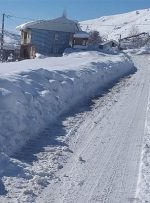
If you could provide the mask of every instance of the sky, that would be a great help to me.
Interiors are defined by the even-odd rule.
[[[58,17],[62,15],[64,8],[67,12],[68,18],[79,21],[97,18],[105,15],[109,15],[127,12],[140,9],[149,8],[150,8],[150,0],[0,0],[0,16],[1,14],[0,20],[2,20],[2,14],[4,13],[8,15],[11,15],[13,17],[6,17],[5,20],[5,29],[8,30],[15,30],[15,27],[20,24],[29,21],[39,19],[47,19],[54,18]]]

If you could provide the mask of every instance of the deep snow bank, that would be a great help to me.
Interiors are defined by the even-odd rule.
[[[0,139],[0,147],[1,151],[7,154],[11,154],[21,147],[24,143],[32,137],[37,135],[49,124],[53,122],[64,112],[68,110],[73,105],[78,102],[95,93],[96,89],[105,86],[109,83],[134,70],[133,64],[128,58],[123,55],[108,55],[95,52],[81,52],[58,58],[50,58],[33,60],[29,60],[17,63],[1,64],[0,71]]]

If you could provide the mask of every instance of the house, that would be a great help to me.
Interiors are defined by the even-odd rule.
[[[110,41],[106,41],[102,43],[99,45],[99,49],[100,49],[107,52],[115,51],[119,50],[119,45],[117,41],[113,40],[108,40]]]
[[[72,48],[79,49],[84,49],[82,50],[87,49],[88,45],[89,34],[87,32],[81,31],[79,32],[78,32],[73,35]]]
[[[55,19],[49,20],[42,20],[29,22],[21,25],[17,27],[21,32],[21,48],[20,52],[21,58],[25,59],[30,58],[34,58],[36,53],[49,56],[57,56],[62,55],[63,51],[67,48],[70,47],[70,42],[72,39],[74,34],[80,31],[81,31],[81,29],[78,23],[72,20],[67,19],[65,15],[62,15],[64,16]]]

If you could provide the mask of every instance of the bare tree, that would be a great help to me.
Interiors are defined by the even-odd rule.
[[[129,35],[131,37],[139,34],[140,33],[138,27],[135,25],[133,25],[130,30]]]
[[[103,35],[102,38],[103,43],[104,42],[108,40],[108,35]]]
[[[98,31],[94,30],[90,32],[90,34],[88,42],[90,45],[95,45],[102,42],[103,41],[101,35],[100,37],[100,33]]]
[[[141,47],[141,42],[142,44],[141,39],[139,36],[140,33],[138,27],[135,25],[133,25],[130,30],[129,32],[130,42],[132,46],[132,48],[137,48]]]

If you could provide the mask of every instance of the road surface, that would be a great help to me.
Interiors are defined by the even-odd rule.
[[[74,122],[72,126],[71,132],[68,136],[68,141],[69,147],[72,152],[61,169],[57,171],[57,176],[60,181],[53,182],[47,187],[37,200],[36,202],[53,203],[119,203],[138,202],[135,197],[139,171],[139,166],[141,158],[142,144],[144,133],[148,96],[150,89],[150,65],[149,56],[134,56],[135,65],[138,69],[136,73],[128,77],[123,79],[108,92],[101,97],[94,100],[91,108],[74,116]]]

